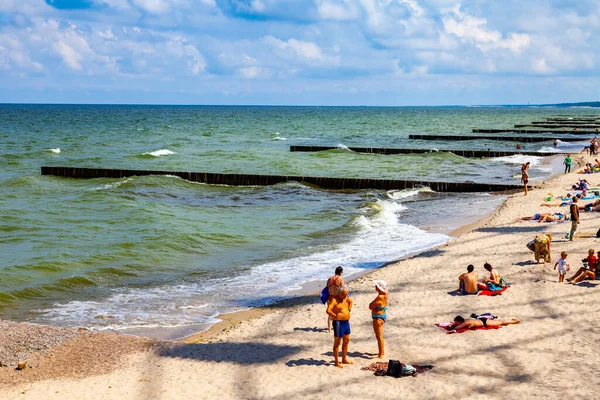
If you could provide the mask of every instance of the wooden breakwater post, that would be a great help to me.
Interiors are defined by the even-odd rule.
[[[446,140],[450,141],[477,140],[511,141],[518,142],[528,143],[548,141],[552,141],[558,137],[545,136],[506,136],[474,135],[469,136],[463,135],[430,135],[410,134],[408,139],[423,140]],[[561,138],[560,140],[565,142],[574,141],[582,141],[584,138]]]
[[[258,175],[234,174],[227,174],[200,172],[158,171],[146,170],[107,169],[95,168],[82,168],[54,166],[41,166],[41,174],[46,175],[70,178],[122,178],[136,176],[165,175],[176,176],[186,180],[208,184],[239,186],[264,186],[293,181],[329,189],[363,189],[398,190],[419,187],[428,187],[437,192],[500,192],[522,190],[522,185],[466,182],[441,182],[359,178],[312,177],[304,176]]]
[[[515,133],[538,134],[558,134],[556,135],[564,134],[568,134],[583,135],[581,134],[593,135],[600,134],[600,127],[593,130],[567,130],[563,127],[562,130],[540,129],[519,129],[515,128],[497,129],[479,129],[477,128],[472,130],[473,133]]]
[[[349,150],[359,153],[378,154],[390,155],[399,154],[420,154],[436,152],[445,152],[452,153],[456,155],[468,158],[478,158],[499,157],[503,157],[515,155],[542,156],[547,156],[560,155],[564,153],[529,152],[525,151],[497,151],[475,150],[465,150],[441,149],[434,151],[430,149],[411,149],[389,148],[370,148],[348,147]],[[290,146],[290,152],[313,152],[333,150],[340,150],[340,147],[326,146]]]

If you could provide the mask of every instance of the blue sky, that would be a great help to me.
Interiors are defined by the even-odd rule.
[[[600,2],[593,0],[473,0],[460,2],[445,0],[1,0],[0,5],[0,102],[186,104],[359,105],[446,105],[546,103],[600,100]]]

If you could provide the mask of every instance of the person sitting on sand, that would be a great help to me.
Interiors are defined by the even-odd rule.
[[[485,262],[484,267],[490,274],[489,278],[484,277],[481,282],[477,285],[479,289],[484,290],[496,287],[501,287],[499,273],[495,270],[493,268],[490,263]],[[493,286],[489,287],[491,283]]]
[[[469,318],[465,320],[462,316],[456,316],[454,319],[453,329],[455,330],[483,328],[490,327],[497,327],[520,323],[520,320],[514,318],[507,320],[494,319],[484,318],[474,319],[476,318]]]
[[[591,185],[586,179],[579,178],[579,182],[576,184],[572,186],[572,190],[588,190]]]
[[[458,293],[465,295],[473,294],[477,294],[478,290],[477,284],[478,280],[478,274],[474,272],[474,267],[471,263],[467,268],[467,272],[460,275],[458,279],[459,280],[459,284]]]
[[[342,364],[354,364],[347,359],[347,355],[351,332],[349,320],[353,303],[348,294],[347,288],[342,287],[328,305],[327,314],[332,317],[333,321],[334,339],[333,352],[336,367],[343,368]],[[339,362],[339,348],[342,341],[342,363]]]
[[[597,159],[595,159],[594,168],[600,168],[600,161]]]
[[[567,279],[568,282],[573,283],[578,283],[585,279],[597,280],[597,268],[598,260],[594,253],[595,253],[593,249],[589,249],[588,253],[588,257],[582,260],[584,267],[581,267],[572,277]],[[587,264],[587,268],[585,267]]]
[[[386,311],[387,311],[388,291],[385,281],[381,280],[374,281],[375,289],[379,295],[369,304],[369,308],[372,312],[373,329],[375,334],[378,345],[378,358],[383,358],[384,354],[384,347],[383,328],[387,318]]]
[[[335,269],[335,275],[329,278],[327,282],[328,291],[328,295],[327,306],[331,301],[336,295],[341,287],[345,286],[344,278],[343,280],[342,276],[343,272],[343,267],[339,266]],[[328,315],[328,332],[331,332],[332,326],[332,319]]]

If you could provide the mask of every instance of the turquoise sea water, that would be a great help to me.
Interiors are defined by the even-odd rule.
[[[177,327],[175,336],[210,327],[218,314],[268,303],[297,289],[302,282],[325,279],[337,265],[344,265],[348,276],[445,242],[451,229],[489,214],[504,198],[487,194],[438,194],[425,188],[405,191],[331,191],[292,183],[266,187],[233,187],[196,184],[170,176],[138,177],[119,179],[77,180],[40,176],[40,166],[45,165],[236,173],[518,183],[520,156],[492,159],[468,159],[441,152],[418,155],[369,155],[350,152],[344,146],[487,149],[513,149],[516,143],[483,141],[437,142],[407,140],[410,133],[468,134],[476,127],[506,127],[545,118],[560,111],[555,109],[453,108],[220,107],[168,106],[0,105],[0,316],[25,321],[94,328]],[[339,149],[320,153],[289,153],[289,145],[339,145]],[[534,163],[530,174],[535,180],[549,176],[552,169],[539,158],[527,157]],[[526,146],[533,151],[549,147],[549,142]],[[560,144],[565,149],[582,147],[578,144]],[[582,110],[559,110],[581,115]]]

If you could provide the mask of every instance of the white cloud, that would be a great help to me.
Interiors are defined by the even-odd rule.
[[[294,38],[290,38],[288,41],[278,39],[272,36],[265,36],[263,41],[277,50],[280,55],[289,58],[294,58],[312,64],[323,64],[327,63],[334,64],[340,61],[338,56],[329,57],[325,55],[320,47],[316,43],[298,40]]]
[[[74,70],[81,71],[83,68],[80,62],[83,57],[75,50],[71,47],[66,44],[61,40],[53,45],[54,50],[61,56],[65,64]]]
[[[479,18],[466,15],[460,11],[460,7],[453,9],[454,17],[445,17],[443,20],[443,25],[446,33],[455,35],[464,42],[475,44],[481,51],[486,52],[495,48],[504,48],[516,53],[519,53],[529,46],[530,42],[530,37],[526,34],[510,33],[508,39],[503,39],[502,34],[496,30],[487,30],[487,20],[484,18]]]
[[[254,66],[248,67],[238,68],[238,72],[243,78],[248,79],[257,79],[261,78],[262,79],[271,77],[272,71],[268,68]]]
[[[166,0],[133,0],[133,4],[142,9],[150,13],[155,14],[165,13],[170,9],[171,5],[170,1]]]

